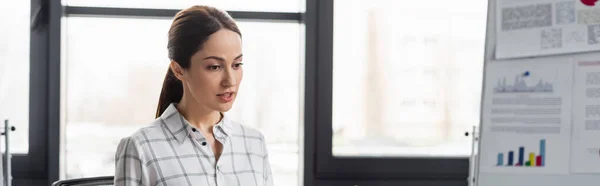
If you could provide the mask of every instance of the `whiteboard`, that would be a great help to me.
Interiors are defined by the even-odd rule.
[[[481,124],[479,128],[479,144],[475,172],[476,186],[600,186],[600,52],[593,46],[579,47],[575,46],[562,48],[553,52],[541,53],[527,51],[529,46],[524,40],[528,36],[506,37],[498,37],[499,16],[503,16],[497,5],[505,2],[522,4],[550,2],[552,15],[552,24],[557,23],[558,5],[572,4],[576,7],[584,6],[579,0],[489,0],[488,9],[483,89],[482,94]],[[600,4],[596,7],[585,7],[574,10],[575,19],[573,24],[591,24],[596,20],[600,26]],[[502,43],[520,43],[522,51],[516,51],[519,55],[508,55],[498,56]],[[579,13],[596,11],[598,9],[598,20],[589,19],[592,15]],[[580,23],[578,15],[585,15],[587,20]],[[586,33],[583,41],[587,41],[594,36]],[[527,28],[521,24],[522,29],[531,31],[537,28]],[[547,24],[533,21],[529,26],[537,24],[542,25]],[[523,10],[507,10],[524,14]],[[544,33],[543,29],[538,29],[537,33]],[[534,42],[539,48],[539,39]],[[545,25],[546,30],[552,26]]]

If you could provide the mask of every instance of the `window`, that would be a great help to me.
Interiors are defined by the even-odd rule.
[[[470,131],[473,126],[478,125],[482,78],[486,13],[486,2],[479,0],[469,0],[438,2],[432,7],[428,1],[416,1],[412,2],[377,0],[372,1],[358,0],[335,3],[334,8],[333,95],[333,156],[400,157],[423,157],[451,156],[466,157],[471,153],[471,139],[464,136],[464,131]]]
[[[166,48],[167,41],[166,34],[170,25],[168,20],[104,18],[80,18],[75,17],[65,19],[65,50],[66,55],[64,61],[66,69],[63,73],[66,79],[65,88],[65,111],[66,115],[65,134],[66,178],[73,178],[108,175],[114,175],[114,154],[119,140],[154,120],[154,114],[164,75],[169,64]]]
[[[171,19],[98,18],[80,17],[70,17],[65,19],[66,67],[64,74],[67,80],[65,85],[66,95],[66,121],[65,125],[66,169],[67,178],[98,176],[114,174],[114,154],[119,140],[153,121],[157,102],[163,79],[169,63],[167,56],[167,32],[171,23]],[[280,185],[298,185],[299,146],[298,141],[302,95],[301,84],[301,77],[303,46],[300,42],[305,38],[301,34],[302,25],[298,23],[238,21],[243,36],[244,68],[244,79],[240,87],[240,94],[230,113],[233,119],[260,130],[266,137],[275,181]]]
[[[320,179],[351,180],[395,180],[408,185],[415,180],[424,181],[428,184],[450,184],[468,177],[470,139],[463,135],[479,122],[479,103],[482,81],[487,2],[472,0],[430,2],[373,0],[351,0],[347,1],[319,1],[318,42],[316,94],[315,108],[316,118],[316,176]]]
[[[4,128],[4,120],[8,119],[10,125],[14,126],[18,129],[11,133],[11,145],[10,152],[20,154],[27,154],[29,151],[29,98],[30,64],[29,60],[30,50],[29,44],[30,36],[30,1],[11,1],[0,7],[0,22],[4,26],[0,31],[0,68],[0,126]],[[6,147],[2,143],[2,153]]]
[[[301,69],[304,64],[302,61],[303,49],[301,42],[304,38],[301,34],[301,25],[297,23],[242,22],[238,22],[243,35],[244,69],[244,78],[240,87],[240,95],[230,113],[234,119],[261,131],[265,136],[274,178],[277,185],[298,185],[299,175],[299,137],[300,133],[302,93]]]
[[[63,4],[70,6],[81,6],[104,7],[116,7],[139,8],[173,9],[181,9],[198,4],[204,4],[217,7],[221,9],[225,9],[231,11],[252,11],[275,12],[304,12],[304,0],[254,0],[250,1],[246,0],[204,0],[200,1],[194,0],[125,0],[127,1],[119,0],[63,0]]]

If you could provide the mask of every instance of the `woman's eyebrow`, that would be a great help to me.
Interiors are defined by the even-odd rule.
[[[209,56],[205,58],[202,60],[210,59],[214,59],[218,61],[223,62],[225,61],[225,59],[220,57],[214,56]],[[237,56],[234,60],[237,60],[241,58],[242,56],[243,58],[243,54],[241,54]]]
[[[214,59],[218,61],[223,62],[225,61],[223,58],[214,56],[209,56],[205,58],[202,60],[213,59]]]
[[[241,54],[237,56],[234,60],[237,60],[241,58],[242,56],[243,58],[243,54]]]

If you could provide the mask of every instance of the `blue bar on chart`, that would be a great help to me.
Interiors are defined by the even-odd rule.
[[[513,166],[514,160],[514,153],[513,151],[509,151],[508,156],[508,164],[506,165],[510,166]]]
[[[503,158],[504,160],[503,155],[503,153],[499,153],[497,159],[497,166],[502,166],[503,164]]]
[[[517,166],[523,166],[525,165],[524,158],[524,147],[522,146],[520,147],[519,148],[519,157]]]
[[[545,166],[545,161],[546,153],[545,155],[546,147],[546,141],[547,140],[543,139],[541,141],[540,139],[540,144],[539,151],[540,149],[539,155],[541,158],[541,162],[539,163],[541,166]]]

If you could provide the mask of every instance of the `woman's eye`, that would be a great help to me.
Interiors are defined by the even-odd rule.
[[[214,65],[213,66],[209,66],[208,69],[211,70],[217,70],[221,67],[220,66]]]
[[[235,66],[233,67],[238,68],[240,67],[244,64],[242,63],[237,63],[233,65]]]

